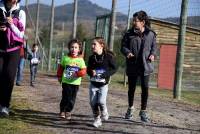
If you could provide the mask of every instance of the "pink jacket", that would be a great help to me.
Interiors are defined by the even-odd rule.
[[[23,44],[24,43],[24,39],[20,38],[17,36],[16,35],[11,29],[12,28],[8,27],[6,33],[8,41],[8,43],[11,47],[16,41],[22,43]],[[13,22],[16,27],[21,31],[25,31],[24,30],[22,23],[20,23],[18,18],[13,18]]]

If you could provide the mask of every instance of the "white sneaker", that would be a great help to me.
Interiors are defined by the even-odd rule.
[[[107,121],[109,119],[109,115],[106,111],[106,113],[102,113],[101,118],[105,121]]]
[[[93,123],[93,126],[97,128],[103,125],[102,124],[101,118],[96,118]]]
[[[1,112],[2,115],[5,116],[9,116],[9,108],[5,107],[2,107]]]

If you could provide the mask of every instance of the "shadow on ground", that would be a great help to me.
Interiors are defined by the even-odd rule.
[[[186,130],[199,132],[199,130],[194,130],[187,128],[181,128],[173,126],[167,125],[162,125],[151,123],[145,124],[141,122],[133,121],[129,121],[116,116],[111,116],[109,120],[105,122],[104,121],[105,126],[111,125],[110,126],[109,128],[103,127],[97,129],[92,126],[93,119],[91,115],[81,115],[73,114],[71,120],[64,120],[60,118],[59,119],[58,113],[44,112],[31,110],[13,109],[10,118],[11,120],[15,120],[22,121],[26,123],[39,126],[43,126],[52,128],[61,129],[74,129],[82,131],[99,132],[119,133],[123,133],[130,134],[125,130],[127,129],[121,130],[117,130],[117,125],[122,126],[120,125],[124,125],[125,128],[129,127],[134,129],[134,126],[143,126],[147,127],[164,128],[172,129],[177,130]],[[109,129],[112,128],[113,126],[113,129]]]

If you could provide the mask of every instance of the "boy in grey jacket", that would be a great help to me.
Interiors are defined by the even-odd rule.
[[[28,58],[30,61],[30,86],[34,87],[33,81],[34,83],[35,81],[35,76],[36,78],[38,64],[40,63],[40,55],[38,51],[38,44],[33,44],[31,53],[30,54]]]

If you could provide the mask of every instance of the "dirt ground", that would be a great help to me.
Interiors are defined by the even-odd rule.
[[[140,94],[136,94],[135,102],[135,106],[138,110],[135,111],[133,121],[128,121],[123,118],[127,108],[127,92],[117,87],[111,85],[109,91],[107,103],[108,108],[110,116],[109,120],[103,123],[102,127],[98,128],[95,128],[91,125],[93,121],[91,108],[89,104],[88,83],[89,82],[83,81],[78,93],[76,102],[72,117],[70,121],[60,119],[58,115],[59,111],[59,105],[61,97],[61,87],[57,81],[56,76],[46,75],[39,75],[37,78],[37,84],[34,88],[29,86],[28,74],[26,74],[23,86],[17,87],[13,90],[20,90],[22,94],[23,98],[15,98],[18,99],[27,99],[31,107],[30,109],[15,109],[16,115],[15,113],[16,118],[21,120],[29,124],[34,128],[38,128],[43,130],[47,133],[65,134],[78,133],[84,134],[103,133],[115,133],[134,134],[138,133],[145,134],[159,133],[166,134],[200,134],[200,106],[192,106],[187,104],[179,103],[173,100],[169,100],[149,95],[149,101],[148,105],[149,113],[151,118],[151,122],[145,124],[141,122],[138,115],[140,106]]]

